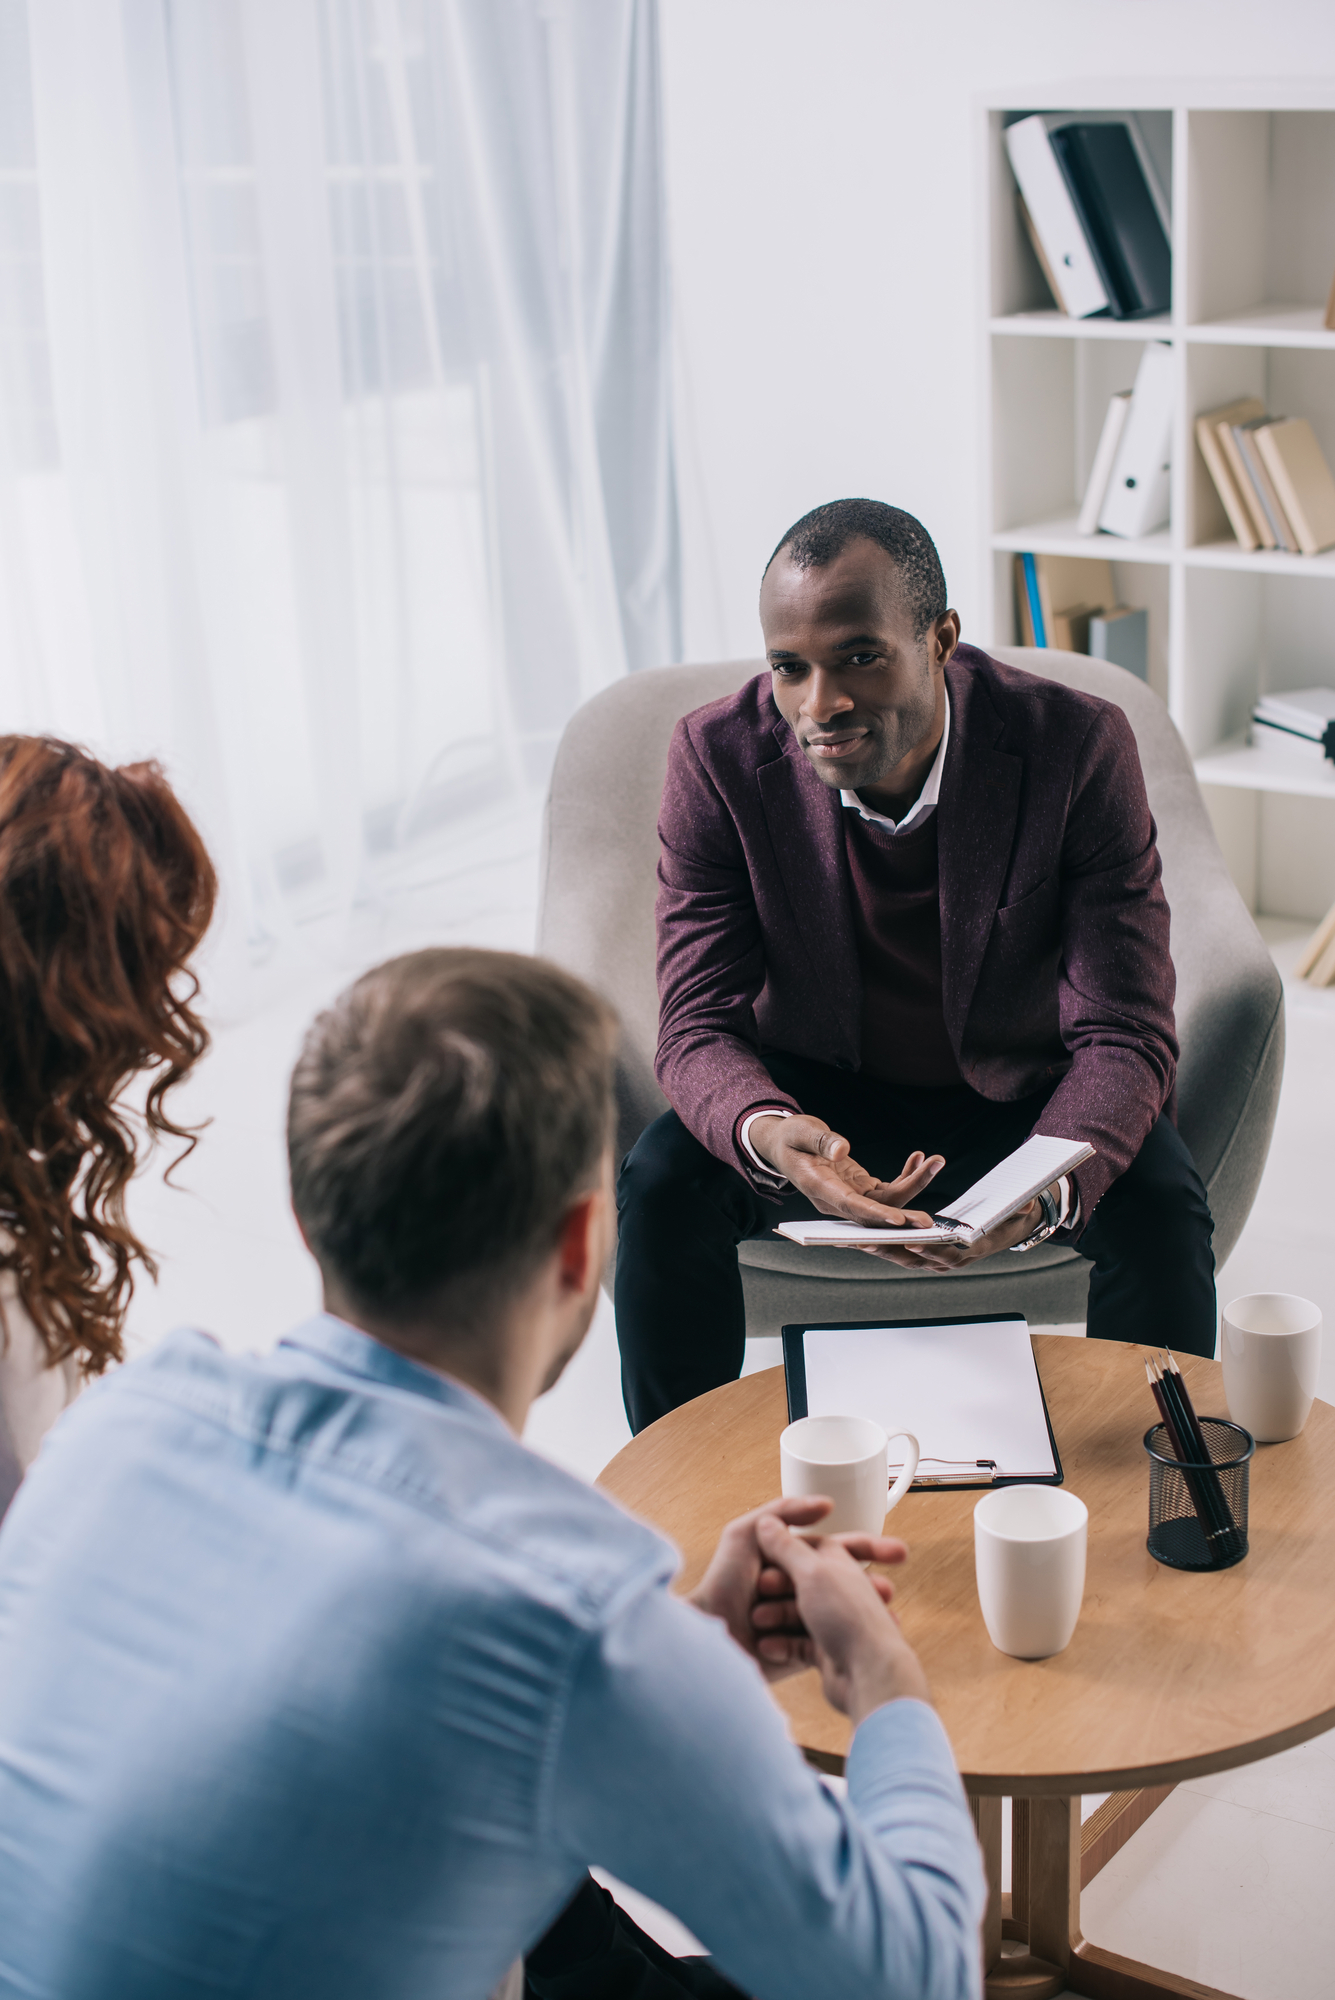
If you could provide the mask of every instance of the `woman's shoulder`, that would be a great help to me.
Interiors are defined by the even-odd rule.
[[[14,1271],[0,1269],[0,1306],[4,1322],[0,1343],[0,1462],[6,1441],[21,1473],[32,1461],[47,1430],[78,1393],[81,1383],[77,1362],[71,1359],[52,1365],[42,1338],[21,1300]]]

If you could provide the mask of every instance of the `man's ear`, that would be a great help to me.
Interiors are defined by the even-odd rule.
[[[951,659],[960,639],[961,625],[958,613],[949,609],[936,623],[933,629],[933,664],[943,666]]]
[[[558,1274],[561,1290],[584,1295],[598,1276],[593,1269],[596,1260],[601,1270],[599,1247],[601,1235],[598,1225],[607,1196],[604,1188],[597,1188],[577,1200],[566,1213],[558,1235]]]

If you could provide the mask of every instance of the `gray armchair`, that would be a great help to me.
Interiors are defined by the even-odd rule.
[[[1178,980],[1179,1125],[1205,1181],[1214,1213],[1216,1260],[1222,1265],[1246,1222],[1266,1159],[1283,1070],[1284,1028],[1281,982],[1219,853],[1184,745],[1159,699],[1139,680],[1106,662],[1059,651],[1002,648],[996,657],[1118,703],[1132,723],[1157,824]],[[732,690],[764,667],[761,660],[640,671],[593,698],[571,719],[558,750],[546,810],[538,950],[592,982],[617,1007],[623,1023],[617,1145],[623,1154],[667,1104],[652,1074],[657,1031],[654,922],[657,814],[671,732],[681,715]],[[950,1274],[916,1276],[848,1251],[805,1249],[774,1236],[740,1245],[749,1335],[773,1334],[787,1321],[1018,1311],[1033,1324],[1071,1323],[1085,1318],[1089,1265],[1071,1249],[1044,1245],[1020,1259],[1005,1252]]]

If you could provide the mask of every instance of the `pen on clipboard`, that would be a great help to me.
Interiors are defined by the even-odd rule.
[[[975,1486],[979,1484],[993,1482],[999,1475],[997,1462],[990,1459],[979,1459],[975,1461],[931,1461],[932,1463],[949,1464],[953,1469],[939,1473],[925,1473],[920,1470],[912,1483],[914,1488],[959,1485]],[[926,1461],[919,1459],[920,1466]]]

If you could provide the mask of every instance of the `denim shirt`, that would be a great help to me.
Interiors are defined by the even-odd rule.
[[[285,2000],[481,2000],[562,1908],[588,1864],[600,1864],[679,1914],[737,1983],[769,2000],[961,1999],[978,1993],[982,1876],[969,1811],[940,1722],[925,1704],[898,1700],[864,1721],[850,1750],[846,1801],[822,1785],[794,1747],[756,1668],[715,1622],[669,1594],[674,1550],[604,1496],[524,1448],[489,1404],[332,1317],[318,1316],[265,1357],[229,1355],[202,1333],[181,1332],[84,1395],[52,1431],[0,1531],[0,1994],[32,2000],[180,2000],[238,1994]]]

